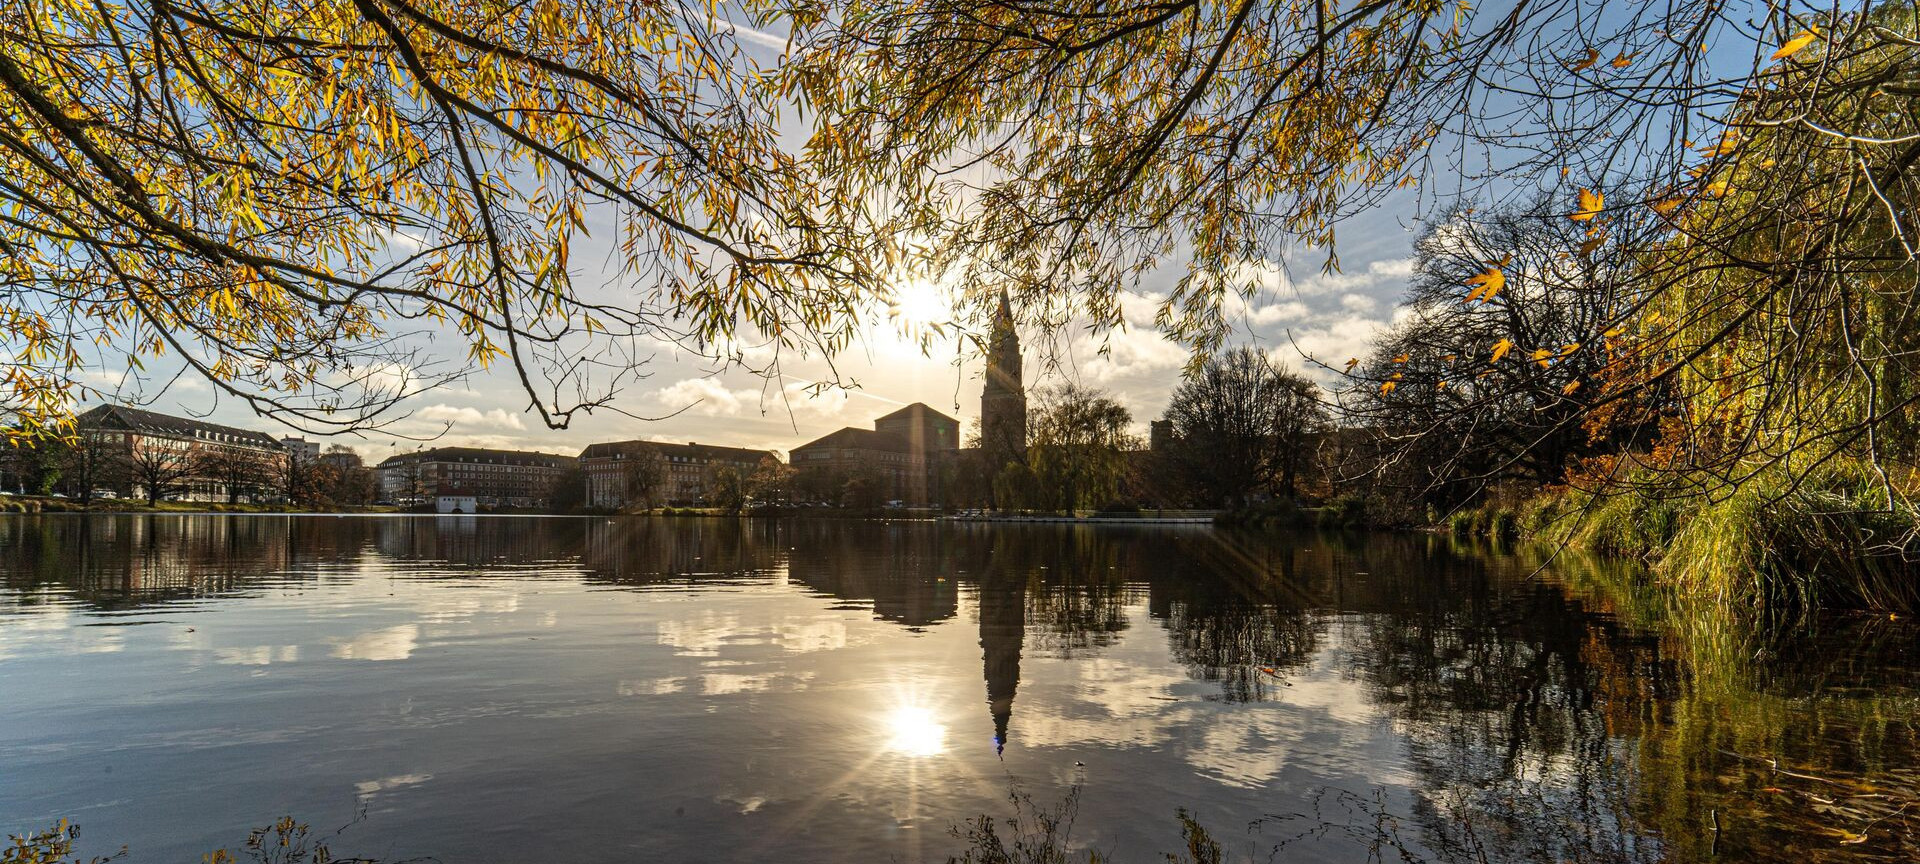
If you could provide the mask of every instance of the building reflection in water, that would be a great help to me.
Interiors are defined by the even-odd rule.
[[[1868,770],[1915,754],[1914,729],[1890,721],[1889,699],[1914,692],[1913,633],[1885,623],[1830,631],[1850,647],[1795,650],[1801,641],[1746,651],[1737,669],[1710,668],[1617,600],[1600,606],[1530,573],[1534,562],[1457,548],[1441,538],[1408,536],[1246,535],[1208,530],[916,524],[814,520],[231,517],[225,516],[0,517],[0,604],[30,604],[54,595],[106,609],[205,600],[297,582],[352,578],[369,559],[408,563],[403,578],[454,582],[513,573],[575,579],[614,590],[647,591],[729,583],[776,584],[813,596],[824,609],[858,610],[909,631],[962,625],[969,610],[976,618],[987,718],[974,714],[954,737],[974,741],[989,727],[996,752],[1018,743],[1022,661],[1098,655],[1149,621],[1191,678],[1216,688],[1210,697],[1231,705],[1286,700],[1290,679],[1335,650],[1352,698],[1389,715],[1415,775],[1410,782],[1421,830],[1438,849],[1498,838],[1496,859],[1517,860],[1540,848],[1619,861],[1696,849],[1684,821],[1727,810],[1742,793],[1713,786],[1734,752],[1791,749],[1800,763]],[[946,722],[927,706],[904,704],[888,717],[889,749],[907,755],[936,755],[948,747]],[[1456,836],[1463,809],[1500,822],[1504,831],[1474,838]],[[1554,835],[1568,819],[1598,828],[1583,839]],[[1723,855],[1764,842],[1765,834],[1724,840]],[[1648,831],[1667,839],[1653,846],[1634,845]],[[1802,738],[1783,738],[1782,725],[1802,730]]]

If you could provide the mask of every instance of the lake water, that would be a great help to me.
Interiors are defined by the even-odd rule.
[[[443,861],[938,861],[963,850],[951,828],[976,815],[1014,816],[1010,791],[1050,809],[1078,789],[1073,843],[1143,863],[1180,848],[1179,808],[1189,809],[1235,857],[1354,863],[1395,842],[1422,859],[1518,861],[1913,860],[1912,821],[1872,809],[1915,784],[1920,659],[1913,626],[1881,616],[1835,619],[1760,641],[1667,624],[1642,594],[1593,587],[1621,577],[1564,556],[1538,576],[1539,553],[1502,554],[1419,535],[1248,535],[1205,528],[511,517],[0,516],[0,833],[76,820],[88,855],[129,847],[132,861],[192,861],[285,814],[340,833],[333,851],[389,859],[431,855]]]

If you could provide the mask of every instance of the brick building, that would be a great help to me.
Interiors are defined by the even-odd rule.
[[[445,447],[396,455],[385,460],[377,467],[381,497],[409,507],[443,496],[471,496],[483,508],[524,508],[548,506],[556,483],[577,464],[574,457],[543,452],[461,447]]]
[[[632,505],[675,505],[704,504],[711,471],[721,467],[731,468],[744,478],[756,471],[765,460],[780,461],[772,451],[705,445],[634,440],[590,445],[577,457],[584,481],[587,507],[615,509]],[[635,487],[644,484],[635,475],[658,468],[649,493],[640,495]],[[657,465],[643,468],[635,464],[642,460],[657,460]]]
[[[832,482],[820,482],[821,478],[841,479],[867,477],[879,482],[881,498],[920,506],[936,501],[937,467],[945,456],[957,450],[959,443],[959,422],[919,402],[874,420],[875,429],[843,428],[793,449],[792,466],[815,481],[815,486],[832,486]]]
[[[265,433],[117,405],[103,405],[80,414],[76,420],[81,443],[77,470],[69,482],[79,484],[74,493],[88,496],[107,492],[126,497],[209,502],[277,500],[285,471],[287,452],[273,437]]]

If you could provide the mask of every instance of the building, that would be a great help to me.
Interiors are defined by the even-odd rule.
[[[435,509],[438,514],[476,514],[478,510],[478,502],[476,497],[471,495],[438,495],[435,500]]]
[[[772,451],[706,445],[633,440],[590,445],[577,457],[584,481],[587,507],[616,509],[632,505],[681,504],[704,504],[713,469],[729,467],[743,478],[755,472],[765,460],[780,461]]]
[[[385,460],[377,467],[381,497],[406,506],[419,505],[438,497],[473,497],[478,507],[490,508],[527,508],[548,506],[557,482],[576,465],[575,457],[541,452],[459,447],[445,447],[396,455]]]
[[[959,422],[919,402],[874,420],[875,429],[843,428],[795,448],[792,453],[792,467],[816,480],[823,478],[847,479],[866,477],[878,482],[881,500],[898,500],[911,505],[925,505],[937,500],[936,469],[944,455],[958,451]]]
[[[118,405],[103,405],[80,414],[76,419],[81,441],[80,468],[69,481],[80,483],[79,493],[89,497],[109,492],[126,497],[209,502],[265,501],[279,499],[286,466],[287,452],[270,434]]]
[[[990,471],[996,473],[1008,463],[1025,463],[1027,448],[1027,398],[1023,383],[1021,350],[1009,299],[1004,289],[1000,296],[989,340],[980,416],[980,448]]]
[[[288,436],[280,439],[279,443],[286,451],[290,459],[297,464],[310,464],[319,458],[321,453],[321,446],[319,442],[310,442],[302,437]]]

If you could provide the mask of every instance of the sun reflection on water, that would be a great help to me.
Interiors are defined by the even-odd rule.
[[[902,755],[917,757],[935,756],[946,752],[947,726],[939,721],[935,713],[927,707],[909,704],[897,706],[886,716],[886,727],[889,734],[888,749]]]

